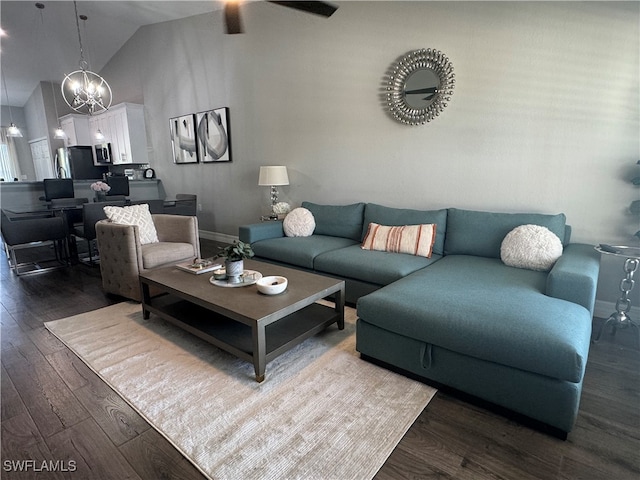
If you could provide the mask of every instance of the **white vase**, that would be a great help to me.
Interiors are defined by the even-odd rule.
[[[244,271],[244,264],[243,260],[233,261],[225,260],[226,273],[228,278],[228,283],[239,283],[243,280],[240,278]]]

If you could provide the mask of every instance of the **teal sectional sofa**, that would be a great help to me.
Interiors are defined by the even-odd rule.
[[[312,211],[316,224],[313,235],[306,237],[285,237],[281,221],[240,226],[239,239],[251,243],[258,259],[343,278],[346,282],[346,301],[357,305],[356,347],[362,357],[440,385],[448,386],[530,418],[562,438],[572,429],[577,415],[589,347],[600,257],[591,245],[570,243],[570,227],[565,224],[565,215],[491,213],[459,209],[419,210],[392,208],[369,203],[335,206],[320,205],[305,202],[302,206]],[[549,273],[507,266],[499,259],[502,239],[514,228],[525,224],[542,225],[555,233],[563,241],[563,253]],[[436,224],[436,234],[431,258],[398,253],[363,250],[361,244],[371,222],[386,225]]]

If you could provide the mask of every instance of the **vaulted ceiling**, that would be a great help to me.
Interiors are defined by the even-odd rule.
[[[40,0],[6,1],[0,2],[0,25],[5,33],[0,42],[2,72],[6,80],[9,104],[20,107],[24,105],[40,81],[61,82],[65,74],[79,68],[80,50],[73,2]],[[88,20],[79,20],[84,56],[91,70],[99,72],[113,56],[130,38],[142,26],[210,12],[222,8],[222,0],[194,1],[145,1],[77,1],[78,16],[86,15]],[[3,106],[8,103],[3,85],[1,98]],[[42,4],[45,8],[37,8],[36,3]]]

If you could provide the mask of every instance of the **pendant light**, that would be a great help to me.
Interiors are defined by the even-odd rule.
[[[66,135],[64,131],[61,127],[59,120],[59,117],[57,107],[57,103],[55,97],[55,91],[54,86],[51,80],[52,96],[52,100],[53,100],[56,117],[56,123],[57,127],[54,131],[54,139],[64,140],[66,139]]]
[[[84,53],[80,31],[76,1],[74,0],[75,17],[80,49],[80,69],[72,72],[66,75],[61,85],[62,94],[65,101],[70,108],[80,113],[91,115],[105,111],[110,107],[112,99],[112,92],[106,80],[96,73],[88,70],[88,64],[84,58]],[[83,22],[88,17],[82,16]]]
[[[2,80],[7,100],[7,105],[9,109],[10,119],[10,125],[7,130],[7,137],[14,137],[19,138],[23,137],[22,133],[17,126],[13,122],[11,106],[10,105],[4,72],[2,69]]]

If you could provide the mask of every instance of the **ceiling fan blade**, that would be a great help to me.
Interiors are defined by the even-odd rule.
[[[238,34],[243,33],[242,21],[241,20],[239,8],[239,2],[226,2],[224,8],[224,18],[226,30],[226,34]]]
[[[270,0],[270,3],[272,3],[310,13],[326,17],[330,17],[338,8],[326,2],[320,1],[278,1]]]

